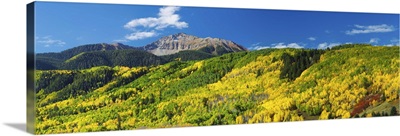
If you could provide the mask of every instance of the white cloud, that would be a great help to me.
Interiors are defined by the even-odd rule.
[[[250,46],[258,46],[262,43],[260,42],[256,43],[255,43]]]
[[[153,27],[157,26],[158,22],[158,19],[157,18],[149,17],[147,18],[141,18],[132,20],[123,26],[128,29],[134,29],[134,28],[139,26],[148,27]]]
[[[295,43],[291,43],[286,45],[283,43],[278,43],[276,44],[272,44],[275,45],[271,48],[295,48],[300,49],[298,48],[303,48],[305,47],[298,45],[300,44]]]
[[[158,30],[160,30],[169,27],[174,27],[179,29],[186,28],[188,27],[188,23],[180,21],[180,15],[174,13],[180,9],[181,8],[177,7],[164,7],[159,9],[158,18],[152,17],[143,18],[135,19],[132,20],[123,26],[126,28],[135,30],[137,26],[138,27],[154,28]]]
[[[256,46],[254,47],[250,47],[249,50],[259,50],[263,49],[272,48],[268,46]]]
[[[179,11],[180,8],[178,7],[163,7],[165,8],[161,8],[159,14],[158,13],[159,17],[158,20],[160,21],[160,25],[155,28],[158,29],[162,29],[166,27],[171,26],[175,27],[179,29],[186,28],[188,27],[188,23],[184,22],[179,22],[180,18],[180,16],[174,12]]]
[[[180,15],[175,13],[176,12],[180,10],[180,7],[164,7],[159,9],[158,17],[150,17],[134,19],[125,24],[124,27],[125,28],[133,31],[134,32],[125,36],[125,40],[138,40],[153,37],[158,35],[157,31],[161,31],[164,29],[169,27],[174,28],[180,29],[187,28],[189,24],[183,21],[180,21]],[[113,40],[116,41],[124,41],[122,40]]]
[[[390,40],[390,44],[382,45],[385,46],[390,46],[388,47],[395,46],[400,46],[400,42],[399,39],[395,38],[395,39]]]
[[[400,44],[388,44],[386,45],[382,45],[385,46],[391,47],[394,46],[400,46]]]
[[[36,42],[37,44],[45,47],[56,46],[63,46],[67,43],[65,42],[60,40],[54,39],[51,38],[51,36],[37,37],[39,36],[35,37]]]
[[[322,49],[331,48],[342,44],[340,43],[331,43],[323,42],[325,43],[321,43],[318,45],[318,49]]]
[[[308,40],[313,41],[317,40],[316,39],[316,37],[309,37]]]
[[[250,47],[249,49],[252,50],[258,50],[270,48],[276,48],[280,49],[285,48],[296,48],[298,49],[303,48],[305,47],[301,46],[297,43],[292,43],[286,44],[282,42],[280,43],[275,43],[270,45],[272,46],[260,46],[260,44],[256,44],[257,46]]]
[[[391,32],[395,30],[394,26],[389,25],[385,24],[380,24],[382,25],[375,25],[365,26],[359,25],[355,25],[353,26],[357,28],[355,29],[354,29],[346,31],[346,34],[349,35],[359,34],[374,33],[378,33]]]
[[[259,50],[269,48],[271,48],[267,46],[263,46],[261,42],[257,42],[257,43],[252,44],[250,48],[249,46],[249,50]]]
[[[400,43],[399,39],[393,39],[391,40],[390,41],[390,42],[396,44],[400,44]]]
[[[154,31],[146,32],[137,31],[139,32],[135,32],[125,36],[126,39],[131,40],[136,40],[143,39],[156,36],[158,34]]]
[[[373,43],[377,44],[380,40],[379,38],[371,38],[369,42],[369,43]]]

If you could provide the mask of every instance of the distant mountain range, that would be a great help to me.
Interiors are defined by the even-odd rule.
[[[145,66],[158,65],[166,63],[179,58],[179,60],[196,60],[209,58],[227,53],[247,51],[247,49],[231,41],[218,38],[201,38],[183,33],[179,33],[163,37],[156,41],[141,47],[134,47],[118,43],[108,44],[106,43],[90,44],[79,46],[56,53],[40,53],[36,55],[36,69],[42,70],[59,69],[80,69],[89,68],[95,66],[130,66],[128,67],[137,66]]]

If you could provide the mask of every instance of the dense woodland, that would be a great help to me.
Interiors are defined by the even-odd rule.
[[[104,46],[104,48],[102,44],[91,44],[77,47],[58,53],[44,53],[36,55],[36,69],[41,70],[55,70],[59,69],[64,70],[78,70],[85,69],[97,66],[108,66],[112,67],[119,66],[133,67],[144,66],[149,67],[163,64],[174,61],[201,60],[217,56],[212,54],[213,51],[208,52],[201,50],[198,51],[194,50],[181,51],[174,54],[161,56],[157,56],[146,51],[138,49],[128,46],[120,46],[114,48],[110,45]],[[220,51],[219,53],[221,54],[230,53]]]
[[[99,65],[83,66],[78,69],[50,70],[35,70],[36,96],[36,123],[35,130],[37,134],[118,130],[175,127],[258,123],[334,119],[399,115],[400,76],[398,76],[400,63],[398,47],[391,47],[350,44],[335,47],[327,50],[305,49],[267,49],[255,51],[246,51],[215,56],[198,52],[183,52],[167,57],[152,65],[123,66],[123,62],[111,61],[112,65],[103,66],[101,59],[107,60],[112,59],[122,52],[112,52],[104,56],[96,57],[96,52],[76,54],[65,63],[79,63],[78,58],[88,54],[93,55],[86,58],[97,59]],[[145,63],[156,58],[142,60],[136,63],[134,58],[130,58],[134,64]],[[190,55],[200,55],[191,59]]]

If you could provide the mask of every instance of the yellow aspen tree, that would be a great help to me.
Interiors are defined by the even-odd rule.
[[[321,120],[325,120],[329,119],[330,112],[328,112],[325,110],[324,109],[320,115],[319,119]]]
[[[369,118],[370,117],[372,117],[372,113],[369,113],[365,116]]]
[[[342,116],[342,118],[346,119],[344,118],[350,118],[351,117],[350,112],[346,111]]]
[[[274,122],[280,122],[282,117],[281,113],[282,111],[277,112],[279,113],[274,114],[273,121]]]
[[[241,115],[237,117],[236,118],[236,124],[243,124],[244,123],[243,118]]]

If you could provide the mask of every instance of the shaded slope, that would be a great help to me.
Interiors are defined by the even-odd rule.
[[[73,57],[76,55],[86,52],[100,51],[117,50],[132,49],[136,49],[136,48],[118,43],[110,44],[103,43],[99,43],[97,44],[88,44],[75,47],[62,51],[58,53],[39,53],[35,55],[37,56],[36,60],[38,64],[36,68],[42,70],[54,69],[58,69],[62,64],[64,61]]]
[[[112,66],[110,67],[119,66],[135,67],[140,66],[147,66],[158,65],[166,63],[166,61],[159,57],[147,52],[138,50],[126,49],[128,50],[101,51],[93,52],[86,52],[82,54],[79,54],[79,56],[76,56],[72,59],[70,59],[61,65],[60,69],[84,69],[93,67],[98,66]]]

